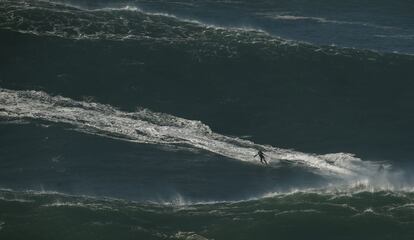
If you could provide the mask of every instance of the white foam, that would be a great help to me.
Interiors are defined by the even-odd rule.
[[[321,23],[341,24],[344,25],[357,25],[374,28],[383,29],[398,29],[397,27],[389,26],[385,26],[377,25],[372,23],[362,22],[346,21],[327,19],[322,17],[304,16],[293,15],[289,15],[270,13],[260,13],[257,15],[262,15],[267,18],[275,20],[294,21],[299,21],[304,20],[313,21]]]
[[[379,181],[374,177],[362,179],[358,178],[354,178],[357,180],[351,180],[339,183],[331,184],[327,186],[320,188],[311,188],[291,189],[290,191],[280,192],[269,192],[251,200],[266,198],[283,198],[290,195],[301,194],[315,194],[328,196],[332,200],[339,198],[346,197],[351,197],[356,194],[365,193],[383,193],[384,195],[403,196],[408,193],[413,193],[414,189],[409,185],[404,186],[394,185],[392,178],[385,182]],[[394,179],[397,183],[402,182],[398,179]],[[348,206],[342,206],[345,207],[350,207]],[[394,174],[390,172],[389,174]]]
[[[101,210],[108,211],[118,211],[118,209],[112,207],[105,204],[92,203],[78,202],[67,202],[55,201],[55,202],[47,204],[42,205],[42,207],[46,207],[49,208],[53,207],[58,208],[82,208],[86,208],[90,210],[97,211]]]
[[[1,197],[0,195],[0,200],[8,202],[17,202],[24,203],[35,202],[31,200],[30,200],[15,198],[9,198]]]
[[[179,231],[174,235],[170,237],[170,238],[182,240],[209,240],[209,239],[197,234],[194,232],[187,232]]]
[[[0,89],[0,117],[7,119],[27,120],[32,119],[58,123],[70,124],[78,131],[140,143],[145,143],[167,145],[181,145],[206,150],[227,157],[245,162],[258,163],[253,157],[259,148],[263,150],[271,164],[276,165],[280,161],[285,161],[294,164],[307,167],[321,174],[342,177],[356,176],[361,175],[368,176],[376,173],[376,165],[362,160],[350,154],[342,153],[322,155],[311,154],[265,145],[260,145],[248,140],[227,136],[212,132],[208,126],[199,121],[185,119],[162,113],[156,113],[146,109],[142,109],[135,112],[127,112],[121,111],[111,106],[93,102],[82,102],[59,96],[52,96],[40,91],[17,91]]]

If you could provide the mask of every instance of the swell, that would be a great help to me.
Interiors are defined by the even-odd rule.
[[[4,4],[3,24],[5,28],[24,33],[75,39],[101,40],[106,39],[118,41],[133,40],[143,41],[147,40],[160,41],[166,44],[173,42],[190,42],[196,39],[208,38],[212,35],[220,35],[222,30],[231,35],[240,34],[246,30],[259,33],[267,37],[276,38],[279,42],[288,43],[289,41],[279,39],[275,36],[309,42],[319,45],[337,44],[341,46],[355,47],[365,49],[374,49],[387,52],[394,52],[411,53],[410,40],[412,23],[406,15],[400,16],[394,12],[389,18],[379,22],[392,22],[394,26],[383,26],[384,23],[375,23],[375,20],[381,20],[384,16],[377,13],[371,13],[366,16],[362,11],[370,12],[370,8],[362,10],[350,9],[356,13],[355,17],[361,20],[354,20],[342,12],[337,16],[328,8],[324,14],[306,10],[309,6],[303,9],[303,13],[295,7],[285,2],[279,4],[260,2],[255,6],[250,4],[239,7],[239,2],[216,3],[212,1],[204,4],[197,2],[191,4],[165,1],[157,2],[137,1],[133,3],[143,7],[144,11],[134,5],[130,6],[120,3],[109,2],[90,8],[81,7],[59,3],[43,1],[21,1],[15,2],[7,0]],[[299,20],[312,27],[313,31],[306,31],[301,24],[292,24],[292,20]],[[248,38],[257,38],[260,42],[264,36],[258,37],[254,34]],[[395,43],[392,39],[401,35],[399,43]],[[403,11],[408,7],[400,6],[396,9]],[[51,21],[39,21],[39,16]],[[84,6],[95,5],[91,3],[80,4]],[[200,22],[214,23],[212,25],[204,24]],[[185,17],[177,18],[174,14]],[[340,6],[346,9],[350,6]],[[198,19],[202,22],[196,21],[190,19]],[[107,8],[114,5],[119,7]],[[246,18],[242,22],[239,18]],[[205,28],[203,30],[197,29],[199,27]],[[266,4],[260,7],[262,3]]]
[[[217,42],[213,47],[221,47],[218,43],[237,44],[263,44],[271,46],[278,45],[308,45],[304,42],[287,40],[270,34],[258,28],[240,27],[233,27],[207,24],[191,19],[180,18],[172,14],[145,11],[135,6],[127,6],[116,8],[105,7],[107,8],[89,9],[67,4],[44,1],[27,2],[23,0],[17,1],[2,1],[0,18],[2,21],[1,28],[23,33],[41,36],[50,36],[78,40],[101,40],[124,41],[158,42],[164,44],[178,44],[182,43],[191,44],[202,41],[207,45]],[[269,18],[287,20],[303,20],[303,19],[342,24],[351,24],[371,26],[367,23],[357,23],[342,21],[327,20],[323,18],[285,15],[278,15],[274,16],[270,13],[257,13]],[[333,51],[337,54],[341,53],[339,49],[325,47],[327,53]],[[219,49],[230,54],[232,49]],[[389,28],[393,27],[371,25],[372,27]]]
[[[249,45],[259,51],[262,57],[275,57],[271,55],[280,55],[284,51],[294,51],[315,52],[327,55],[339,55],[354,58],[362,58],[377,62],[384,54],[349,48],[339,48],[327,46],[316,46],[303,42],[283,39],[272,35],[260,29],[240,27],[223,27],[201,23],[195,20],[180,18],[168,13],[146,12],[137,7],[128,5],[118,8],[111,8],[87,9],[71,5],[46,1],[39,1],[27,2],[23,0],[11,1],[2,1],[0,8],[0,29],[32,35],[47,37],[56,37],[73,40],[110,41],[136,41],[144,45],[149,45],[153,48],[164,46],[179,48],[184,52],[184,45],[200,61],[207,57],[222,57],[234,59],[240,58],[244,53],[241,49]],[[271,18],[291,20],[312,19],[319,21],[328,21],[323,18],[283,15],[267,16]],[[412,59],[405,54],[401,53],[404,60]]]
[[[57,238],[70,236],[74,233],[64,233],[60,229],[74,228],[78,239],[96,238],[109,239],[116,237],[155,239],[249,239],[253,237],[266,237],[260,233],[275,234],[282,238],[303,239],[310,231],[321,239],[328,239],[340,235],[356,239],[387,239],[386,235],[391,234],[399,239],[408,239],[412,236],[413,198],[412,192],[373,191],[352,191],[323,193],[317,192],[299,192],[278,195],[270,198],[240,202],[202,203],[190,205],[161,205],[140,203],[116,199],[93,198],[85,196],[73,196],[56,193],[44,192],[0,190],[0,209],[2,210],[0,236],[11,238],[34,237]],[[307,231],[301,234],[295,229],[284,227],[287,225],[297,226]],[[28,224],[20,224],[23,219]],[[345,225],[347,230],[341,230]],[[47,231],[42,230],[47,226]],[[219,218],[220,224],[216,224]]]
[[[25,1],[3,1],[1,7],[1,28],[24,33],[42,36],[51,36],[79,40],[107,40],[120,41],[129,40],[159,42],[167,44],[184,42],[203,41],[215,36],[220,38],[237,34],[241,34],[238,40],[247,41],[247,36],[252,37],[258,41],[262,41],[261,39],[271,40],[270,36],[258,30],[252,30],[239,28],[229,29],[203,24],[195,20],[180,19],[173,15],[162,13],[151,13],[145,12],[136,7],[127,6],[120,8],[106,8],[90,10],[72,6],[43,1],[34,1],[32,4]]]

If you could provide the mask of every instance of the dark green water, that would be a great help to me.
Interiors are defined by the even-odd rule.
[[[412,159],[414,155],[414,67],[414,6],[409,1],[373,1],[337,3],[325,1],[154,1],[67,1],[63,3],[44,1],[0,1],[0,188],[0,239],[347,239],[414,239]],[[271,164],[263,168],[253,156],[258,149],[262,148]]]
[[[413,194],[384,191],[382,192],[358,192],[352,193],[334,192],[318,193],[318,192],[283,194],[268,198],[244,202],[199,204],[189,206],[177,200],[176,206],[145,204],[113,199],[99,199],[64,195],[52,193],[14,192],[2,190],[0,200],[2,223],[1,235],[7,239],[25,239],[29,238],[44,239],[112,239],[116,238],[127,239],[272,239],[306,239],[310,238],[327,239],[411,239],[413,235]]]

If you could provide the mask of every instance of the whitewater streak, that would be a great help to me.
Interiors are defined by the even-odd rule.
[[[250,141],[235,137],[231,137],[212,132],[208,126],[199,121],[189,120],[163,113],[156,113],[146,109],[142,109],[135,112],[125,112],[108,105],[92,102],[78,101],[60,96],[51,96],[41,91],[17,91],[0,88],[0,119],[6,120],[39,120],[57,123],[70,124],[75,130],[90,134],[94,134],[129,141],[140,143],[171,145],[182,145],[205,150],[237,160],[254,163],[259,163],[253,157],[259,149],[265,151],[271,165],[276,166],[279,161],[285,161],[295,165],[306,167],[323,175],[345,178],[362,176],[367,177],[375,175],[378,166],[371,162],[365,161],[346,153],[339,153],[322,155],[310,154],[264,145],[256,144]]]

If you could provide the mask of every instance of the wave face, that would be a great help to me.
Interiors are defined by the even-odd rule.
[[[397,0],[392,6],[386,1],[373,1],[338,3],[299,1],[158,1],[55,1],[2,0],[0,6],[0,189],[0,239],[34,238],[49,239],[71,238],[82,239],[217,239],[299,239],[305,238],[334,239],[341,235],[345,239],[413,239],[412,229],[414,132],[414,65],[412,4]],[[258,150],[263,150],[270,165],[264,167],[254,156]]]
[[[6,119],[30,119],[69,124],[84,132],[99,134],[140,143],[147,143],[163,145],[177,144],[205,150],[237,160],[253,162],[253,158],[258,148],[266,151],[270,163],[275,160],[281,160],[303,164],[321,171],[321,174],[351,175],[359,172],[369,176],[369,164],[365,168],[359,159],[347,154],[330,154],[322,156],[313,155],[261,145],[254,144],[253,142],[232,137],[228,137],[212,132],[209,127],[198,121],[192,121],[164,114],[154,113],[145,109],[138,112],[128,113],[119,111],[109,106],[95,103],[81,102],[74,101],[68,98],[59,97],[53,97],[41,92],[29,91],[9,91],[0,89],[0,100],[2,104],[0,116]]]
[[[40,90],[76,99],[91,98],[98,102],[110,104],[131,111],[139,106],[185,118],[199,120],[221,133],[240,136],[254,136],[257,142],[318,153],[337,152],[350,152],[370,158],[389,159],[406,159],[412,156],[412,135],[412,96],[413,57],[404,55],[376,53],[362,50],[331,47],[321,47],[275,38],[264,32],[214,27],[161,14],[148,13],[138,10],[126,8],[117,9],[85,10],[69,6],[35,1],[3,2],[2,12],[1,49],[4,56],[0,67],[2,88]],[[53,16],[50,21],[39,21],[35,19],[46,15]]]

